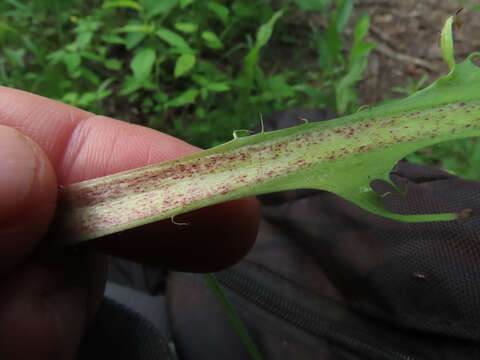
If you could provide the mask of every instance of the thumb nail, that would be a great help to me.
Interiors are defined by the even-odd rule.
[[[31,143],[24,135],[12,128],[5,126],[0,126],[0,199],[2,199],[0,205],[0,226],[6,221],[16,216],[21,209],[30,192],[34,181],[37,162]]]

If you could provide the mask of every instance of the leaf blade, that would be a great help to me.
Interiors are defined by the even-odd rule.
[[[196,60],[195,55],[186,53],[187,54],[183,54],[177,59],[174,71],[174,77],[177,78],[183,76],[193,68]]]
[[[133,72],[134,77],[138,80],[144,80],[151,74],[152,70],[156,57],[156,51],[152,48],[144,48],[139,51],[137,51],[130,64],[130,66]]]

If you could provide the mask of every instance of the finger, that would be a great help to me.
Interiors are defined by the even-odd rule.
[[[82,337],[88,321],[92,319],[103,293],[106,273],[105,262],[103,258],[93,256],[89,254],[68,253],[62,252],[41,261],[35,260],[13,272],[0,283],[0,359],[72,359]]]
[[[31,254],[46,232],[53,217],[56,202],[57,188],[54,170],[45,154],[38,145],[21,133],[9,127],[0,125],[0,250],[2,260],[0,264],[0,279],[16,265],[22,262]]]
[[[182,141],[150,129],[91,114],[81,110],[21,91],[4,88],[0,88],[0,122],[20,129],[40,144],[56,169],[59,183],[63,185],[124,170],[162,161],[192,153],[199,150]],[[190,266],[190,260],[185,251],[192,253],[206,251],[210,257],[196,259],[216,267],[215,260],[221,265],[227,260],[229,264],[241,258],[252,245],[258,226],[258,207],[255,199],[244,199],[199,211],[203,222],[217,224],[221,227],[211,226],[197,226],[193,237],[191,231],[179,231],[179,227],[168,220],[159,228],[155,226],[147,227],[150,231],[142,232],[142,238],[137,236],[139,230],[130,231],[113,241],[103,243],[101,248],[110,253],[120,253],[127,257],[140,258],[144,255],[151,258],[159,254],[146,253],[143,246],[147,249],[152,249],[151,244],[156,243],[155,248],[162,258],[167,258],[179,266]],[[125,247],[130,247],[131,241],[135,241],[136,254],[121,251]],[[175,246],[162,249],[163,242],[174,242]],[[168,239],[161,232],[172,234],[172,238]],[[207,239],[210,241],[198,241],[198,239]]]
[[[59,254],[52,254],[48,260],[41,263],[32,263],[32,255],[46,232],[53,217],[56,202],[57,188],[54,170],[43,150],[32,140],[16,130],[0,124],[0,251],[1,255],[0,270],[0,359],[44,359],[73,358],[73,352],[76,348],[83,332],[87,319],[92,317],[102,296],[105,279],[104,259],[98,258],[92,262],[92,255],[82,257]]]
[[[95,115],[79,109],[45,98],[18,90],[0,87],[0,125],[7,125],[17,129],[34,140],[45,152],[56,170],[58,183],[63,185],[170,159],[191,154],[199,149],[180,140],[151,129]]]
[[[164,266],[178,271],[201,272],[215,272],[232,265],[247,254],[256,236],[258,226],[259,212],[256,200],[250,198],[217,205],[175,217],[176,222],[184,223],[188,225],[177,225],[169,220],[154,223],[104,237],[97,242],[84,242],[84,246],[104,249],[108,253],[143,263]],[[141,241],[132,239],[142,239]]]

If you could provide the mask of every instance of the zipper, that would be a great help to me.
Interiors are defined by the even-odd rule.
[[[383,348],[371,344],[350,334],[340,327],[322,319],[320,315],[278,294],[262,285],[257,281],[240,271],[231,269],[215,274],[220,283],[244,299],[252,303],[271,314],[317,337],[323,338],[331,342],[368,357],[369,359],[396,360],[420,360],[420,358],[407,353]]]

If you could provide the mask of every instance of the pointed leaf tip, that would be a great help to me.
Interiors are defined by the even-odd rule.
[[[454,20],[455,16],[450,16],[446,21],[441,32],[441,49],[443,58],[449,67],[452,72],[456,64],[454,56],[454,47],[453,28]]]
[[[448,66],[452,72],[456,64],[454,54],[454,32],[460,28],[462,24],[459,20],[458,16],[463,9],[464,8],[458,8],[454,15],[449,17],[445,22],[441,32],[441,45],[442,55],[444,60]]]

